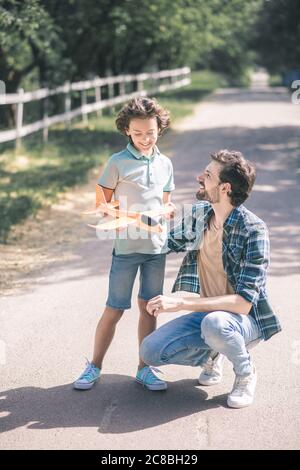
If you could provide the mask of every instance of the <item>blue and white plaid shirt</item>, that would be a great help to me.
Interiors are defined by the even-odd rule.
[[[222,254],[223,265],[229,282],[236,293],[253,304],[249,314],[255,318],[264,340],[281,331],[281,326],[268,301],[266,290],[266,273],[269,262],[269,239],[267,226],[264,222],[242,205],[234,208],[226,220],[223,229]],[[204,232],[208,226],[208,221],[214,212],[209,202],[201,202],[194,205],[188,215],[170,231],[168,241],[169,252],[177,252],[188,251],[183,261],[171,292],[180,291],[186,291],[200,294],[201,290],[199,279],[197,261],[197,254]]]

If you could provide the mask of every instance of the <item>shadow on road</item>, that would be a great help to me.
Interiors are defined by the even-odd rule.
[[[133,381],[130,376],[104,374],[101,378],[101,383],[97,384],[92,390],[84,392],[73,390],[70,384],[46,389],[34,387],[24,387],[5,391],[0,394],[0,412],[7,415],[0,419],[0,428],[2,433],[25,425],[30,429],[97,427],[99,433],[121,433],[132,432],[153,427],[212,408],[226,407],[226,395],[216,396],[212,399],[206,401],[207,393],[200,388],[195,380],[182,380],[170,383],[169,390],[155,393],[144,389]]]

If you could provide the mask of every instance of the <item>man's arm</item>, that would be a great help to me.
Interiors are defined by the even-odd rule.
[[[257,304],[261,289],[264,288],[266,280],[266,272],[269,261],[269,239],[267,227],[261,224],[257,229],[252,231],[248,238],[244,258],[235,289],[236,294],[216,297],[200,298],[183,298],[162,296],[158,296],[150,300],[147,305],[148,312],[156,316],[160,313],[165,312],[174,312],[182,310],[201,311],[214,311],[223,310],[238,314],[248,314],[253,306]]]
[[[268,229],[264,224],[259,224],[250,234],[247,241],[246,250],[242,266],[241,267],[237,281],[235,292],[253,305],[257,304],[261,291],[265,288],[267,271],[269,263],[270,253],[269,254],[270,249]]]
[[[195,204],[188,213],[185,213],[180,222],[174,226],[171,230],[168,235],[168,247],[171,252],[182,252],[187,251],[187,246],[191,244],[195,240],[196,236],[195,232],[193,230],[195,222],[196,210]]]
[[[247,315],[250,311],[253,305],[238,294],[233,294],[231,295],[227,295],[215,297],[200,298],[188,297],[158,296],[150,300],[147,305],[147,311],[154,316],[164,312],[177,312],[182,310],[186,310],[198,312],[226,311],[237,314],[243,314]]]

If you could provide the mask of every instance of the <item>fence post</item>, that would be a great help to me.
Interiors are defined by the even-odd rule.
[[[143,91],[144,87],[143,81],[139,79],[137,79],[137,91],[139,92]]]
[[[69,81],[64,85],[66,86],[65,105],[65,113],[69,113],[71,110],[71,95],[70,90],[71,92],[71,86]],[[71,121],[70,117],[67,117],[65,123],[66,121],[66,128],[68,128],[69,129],[71,125]]]
[[[85,107],[87,103],[87,99],[86,90],[82,90],[81,93],[81,110],[82,120],[86,126],[88,123],[88,119],[87,114],[84,108],[86,108]]]
[[[95,102],[97,103],[101,101],[101,87],[99,86],[97,87],[95,87]],[[97,111],[97,115],[98,117],[102,116],[102,110],[100,109],[98,110]]]
[[[119,94],[120,96],[125,95],[125,82],[124,80],[120,82],[119,85]]]
[[[113,83],[109,83],[108,86],[108,99],[110,99],[114,97],[114,85]],[[112,106],[108,108],[109,110],[109,114],[113,114],[114,112],[114,106]]]
[[[24,90],[25,89],[21,88],[18,91],[18,97],[19,95],[16,111],[16,134],[17,132],[16,141],[16,150],[19,150],[21,147],[21,136],[23,120],[23,105],[24,107],[23,100]]]
[[[44,143],[48,142],[48,115],[49,101],[47,96],[43,101],[43,122],[44,120],[43,129],[43,141]]]
[[[43,141],[47,142],[51,122],[65,122],[66,128],[70,128],[71,125],[72,115],[77,115],[81,113],[84,121],[88,123],[89,106],[87,103],[87,89],[95,89],[95,103],[103,101],[103,107],[108,108],[111,115],[116,105],[110,106],[106,103],[109,101],[120,101],[118,100],[113,100],[115,93],[114,83],[119,84],[118,92],[123,96],[127,93],[135,91],[139,93],[147,94],[148,81],[151,83],[150,87],[150,92],[155,92],[158,90],[151,84],[157,80],[157,85],[169,78],[169,84],[176,83],[178,87],[183,85],[181,82],[185,81],[190,83],[190,69],[186,67],[181,69],[133,75],[108,77],[102,80],[90,81],[81,82],[72,84],[68,81],[62,86],[48,92],[35,95],[24,93],[23,88],[18,90],[17,97],[8,95],[2,99],[3,89],[3,83],[0,79],[0,105],[5,104],[9,98],[9,104],[13,105],[15,128],[12,139],[11,132],[0,130],[1,143],[15,139],[15,145],[16,149],[21,147],[21,143],[22,135],[31,133],[36,132],[35,125],[23,127],[24,102],[26,94],[26,102],[42,99],[41,120],[43,124]],[[64,101],[65,113],[49,117],[50,106],[51,102],[49,97],[44,94],[51,96],[59,94],[60,104],[62,98]],[[82,107],[76,107],[72,113],[72,90],[81,92],[81,101]],[[107,93],[105,89],[105,100],[101,91],[107,85]],[[97,110],[98,116],[102,115],[102,108]],[[169,89],[167,84],[162,88],[165,90]],[[37,128],[41,128],[39,120]],[[40,98],[40,96],[45,96],[45,98]],[[61,98],[61,94],[65,95]]]

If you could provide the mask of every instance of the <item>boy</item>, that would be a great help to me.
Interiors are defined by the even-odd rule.
[[[98,204],[110,202],[113,196],[120,201],[120,209],[141,210],[161,209],[164,204],[171,204],[171,192],[174,188],[172,163],[167,157],[161,154],[156,146],[157,139],[170,124],[169,112],[161,107],[154,98],[139,97],[132,100],[122,108],[117,117],[116,122],[117,129],[129,139],[128,147],[110,158],[98,183]],[[112,263],[109,278],[109,291],[105,310],[96,329],[93,358],[79,378],[75,381],[74,388],[84,390],[90,389],[100,376],[103,359],[112,341],[117,324],[126,309],[130,309],[133,284],[139,267],[140,269],[140,287],[138,297],[140,315],[138,329],[138,337],[139,343],[156,328],[156,318],[149,314],[146,309],[147,302],[153,297],[162,294],[165,266],[167,230],[160,233],[139,232],[138,228],[131,226],[124,232],[118,233],[114,245]],[[150,367],[145,365],[140,359],[136,377],[137,381],[151,390],[163,390],[167,388],[166,383],[158,378]]]

